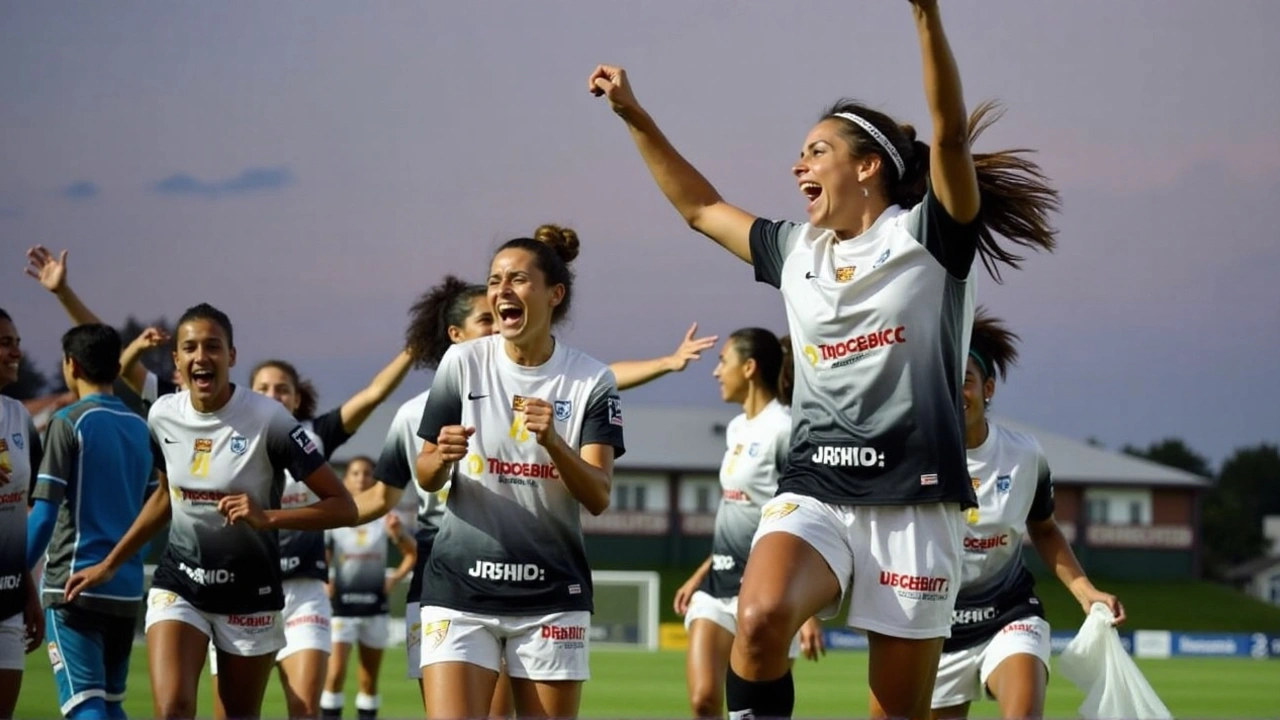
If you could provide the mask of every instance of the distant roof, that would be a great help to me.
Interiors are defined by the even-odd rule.
[[[717,473],[723,456],[725,427],[735,414],[733,407],[630,405],[623,404],[627,453],[616,463],[620,469]],[[1056,482],[1068,484],[1204,487],[1210,484],[1210,479],[1121,453],[1092,446],[1084,442],[1001,417],[991,418],[1011,429],[1031,434],[1039,440],[1048,460]],[[336,452],[336,460],[362,454],[376,457],[381,448],[387,428],[401,400],[384,403],[369,419],[353,439]]]

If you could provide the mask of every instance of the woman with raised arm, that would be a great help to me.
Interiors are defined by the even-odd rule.
[[[1094,602],[1106,603],[1119,623],[1124,620],[1124,608],[1114,596],[1094,588],[1055,520],[1053,485],[1049,465],[1035,437],[1005,427],[986,416],[999,378],[1004,379],[1017,359],[1017,335],[979,307],[973,326],[964,376],[963,405],[968,464],[979,506],[968,511],[964,542],[963,575],[955,608],[951,635],[944,643],[932,699],[934,720],[955,720],[968,717],[971,703],[986,694],[998,701],[1002,719],[1042,718],[1050,658],[1050,628],[1034,589],[1035,581],[1023,562],[1023,533],[1047,565],[1081,605],[1086,615]]]
[[[780,341],[770,330],[752,327],[734,331],[723,346],[714,373],[724,400],[742,407],[742,412],[731,420],[726,431],[726,447],[720,470],[722,497],[716,512],[711,555],[677,591],[674,603],[676,612],[683,616],[689,639],[685,673],[694,718],[723,718],[725,680],[733,639],[737,629],[737,600],[743,572],[764,504],[776,494],[778,480],[785,467],[791,428],[790,406],[793,366],[789,338]],[[792,663],[801,653],[815,662],[824,650],[821,624],[812,617],[792,640],[789,653]]]
[[[277,655],[279,675],[290,718],[319,718],[331,647],[331,604],[325,588],[329,578],[324,533],[309,531],[281,531],[280,536],[280,557],[285,603],[282,615],[285,626],[286,645]],[[313,384],[303,378],[292,363],[275,358],[261,362],[250,373],[251,390],[279,401],[300,424],[326,461],[356,433],[376,408],[399,386],[413,364],[408,351],[401,351],[362,388],[340,405],[316,415],[318,396]],[[303,507],[318,501],[316,495],[302,482],[288,473],[280,505],[285,509]],[[210,653],[215,720],[226,718],[219,701],[217,655]]]
[[[279,402],[230,383],[229,372],[236,358],[232,326],[226,314],[204,303],[188,309],[178,321],[174,359],[190,389],[158,398],[148,416],[159,474],[159,491],[152,493],[136,521],[103,562],[72,574],[66,585],[66,601],[107,580],[168,523],[169,541],[158,564],[147,600],[146,630],[155,717],[195,718],[199,680],[210,642],[215,647],[221,674],[220,700],[228,718],[257,718],[276,655],[286,642],[280,611],[284,605],[277,532],[284,529],[317,531],[354,524],[356,506],[308,433]],[[301,479],[320,501],[303,508],[279,509],[286,473]]]
[[[502,245],[491,262],[487,298],[496,315],[499,334],[449,347],[439,365],[417,434],[424,442],[415,467],[418,485],[430,493],[451,485],[439,532],[425,567],[421,603],[421,660],[427,717],[433,719],[479,717],[489,710],[501,667],[507,664],[517,716],[577,717],[582,683],[589,678],[589,631],[594,594],[579,521],[582,508],[597,516],[608,507],[615,458],[624,453],[622,412],[614,375],[607,365],[561,343],[551,330],[566,316],[572,302],[574,279],[570,264],[578,252],[578,238],[571,230],[543,225],[533,238],[516,238]]]
[[[754,266],[756,278],[782,290],[794,345],[805,359],[798,362],[788,469],[779,481],[780,494],[766,506],[743,579],[726,692],[731,717],[789,717],[795,705],[786,648],[809,616],[833,617],[846,593],[852,597],[849,625],[868,631],[870,647],[871,710],[877,716],[928,718],[933,679],[960,578],[963,511],[976,504],[965,462],[960,396],[973,295],[972,261],[977,253],[997,279],[996,262],[1017,266],[1020,258],[997,244],[996,235],[1036,249],[1052,249],[1055,236],[1046,219],[1058,200],[1034,164],[1015,152],[974,156],[969,144],[994,118],[988,105],[967,118],[958,72],[934,0],[911,2],[923,60],[925,93],[933,125],[930,146],[916,140],[915,130],[861,104],[841,100],[809,131],[792,171],[806,203],[807,222],[770,221],[732,206],[672,146],[637,102],[623,69],[601,65],[587,79],[590,92],[605,96],[626,125],[658,186],[690,226]]]

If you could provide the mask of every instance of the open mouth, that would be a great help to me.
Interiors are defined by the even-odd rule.
[[[800,183],[800,189],[802,193],[808,200],[807,210],[811,211],[814,207],[817,201],[821,196],[823,191],[822,187],[818,183],[811,181],[805,181]]]
[[[498,304],[496,309],[500,325],[502,329],[518,329],[523,321],[524,313],[524,308],[514,303],[502,302]]]
[[[193,369],[190,373],[190,380],[193,387],[201,391],[207,391],[211,389],[214,382],[215,374],[212,370],[202,369]]]

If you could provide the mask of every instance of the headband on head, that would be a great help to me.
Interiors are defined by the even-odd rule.
[[[983,356],[974,349],[970,349],[968,354],[975,360],[983,374],[984,378],[988,378],[992,377],[989,364]]]
[[[841,112],[834,116],[845,119],[859,126],[876,140],[889,155],[896,168],[900,179],[905,175],[905,165],[898,151],[884,134],[866,119],[853,113]]]

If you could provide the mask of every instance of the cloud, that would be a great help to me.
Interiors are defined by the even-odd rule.
[[[90,199],[100,194],[101,190],[97,184],[91,181],[85,180],[81,180],[68,185],[59,192],[64,198],[75,201]]]
[[[293,184],[294,178],[291,172],[285,167],[274,168],[247,168],[234,177],[213,181],[205,181],[184,173],[175,174],[155,183],[152,189],[156,192],[164,195],[205,197],[212,198],[257,192],[278,190]]]

